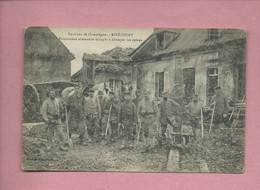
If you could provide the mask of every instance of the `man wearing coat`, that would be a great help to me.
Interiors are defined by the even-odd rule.
[[[83,94],[82,95],[82,90],[80,85],[79,85],[75,87],[75,93],[70,96],[69,97],[67,102],[68,120],[69,127],[70,131],[69,135],[71,138],[72,133],[80,134],[79,135],[80,144],[86,146],[87,144],[85,141],[86,128],[85,125],[85,98]]]
[[[220,86],[216,86],[218,87],[215,87],[215,95],[212,97],[211,102],[211,107],[213,107],[214,111],[214,115],[213,120],[214,128],[218,128],[219,124],[223,123],[227,125],[228,121],[228,117],[229,107],[227,99],[225,98],[223,94]]]
[[[129,92],[125,92],[124,98],[125,100],[121,105],[119,111],[119,124],[118,124],[123,130],[123,137],[121,145],[119,148],[119,149],[123,149],[126,147],[133,148],[133,142],[134,138],[133,133],[135,126],[136,122],[137,124],[136,108],[134,103],[132,102],[131,101],[131,93]]]
[[[48,143],[47,150],[51,150],[52,149],[54,133],[55,132],[57,133],[60,140],[59,143],[60,150],[64,151],[68,151],[67,150],[64,146],[65,145],[64,138],[63,130],[61,122],[61,120],[64,114],[64,111],[63,106],[60,100],[56,98],[56,92],[53,90],[52,89],[49,93],[49,98],[43,102],[41,113],[48,130]]]

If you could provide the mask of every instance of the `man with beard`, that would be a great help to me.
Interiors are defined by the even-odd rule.
[[[48,144],[47,149],[48,151],[52,149],[53,138],[54,136],[54,132],[57,132],[59,139],[60,139],[59,144],[60,150],[65,151],[69,150],[65,148],[64,145],[65,145],[64,138],[63,129],[61,123],[61,118],[63,117],[64,111],[63,106],[60,100],[56,98],[56,92],[53,90],[52,89],[49,93],[49,97],[48,99],[44,101],[41,112],[43,118],[48,130]]]
[[[68,118],[69,130],[70,131],[69,136],[71,139],[72,133],[74,133],[79,134],[80,144],[86,146],[87,146],[87,143],[86,143],[84,138],[86,133],[85,124],[85,98],[82,93],[82,89],[79,83],[75,88],[75,89],[74,93],[70,96],[69,97],[67,103]]]
[[[176,118],[177,112],[180,105],[172,100],[168,98],[168,94],[169,95],[167,91],[163,91],[161,95],[162,95],[163,99],[160,103],[159,105],[160,115],[160,122],[162,130],[162,143],[165,143],[166,137],[165,132],[166,134],[167,124],[173,125],[174,121]]]

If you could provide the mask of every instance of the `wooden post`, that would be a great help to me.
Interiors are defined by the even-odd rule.
[[[170,172],[175,172],[179,171],[180,168],[179,167],[180,157],[179,148],[175,147],[171,147],[169,152],[167,166],[167,171]]]

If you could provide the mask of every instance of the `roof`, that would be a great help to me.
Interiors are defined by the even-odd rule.
[[[214,40],[208,40],[208,29],[156,29],[154,33],[151,35],[137,48],[131,54],[132,59],[136,59],[138,56],[138,51],[144,51],[145,48],[149,49],[150,57],[155,56],[168,54],[177,52],[181,52],[189,50],[195,50],[204,47],[208,47],[229,42],[230,41],[238,40],[246,38],[246,34],[244,30],[232,29],[219,29],[219,38],[218,38]],[[157,50],[156,51],[155,46],[156,35],[163,32],[173,32],[178,34],[177,37],[172,40],[165,49],[161,50]],[[148,47],[149,42],[152,46]],[[145,53],[147,54],[147,49]]]
[[[74,56],[69,50],[55,35],[48,27],[30,27],[25,30],[25,46],[24,51],[25,55],[30,55],[44,57],[58,57],[59,59],[68,60],[72,60],[76,58]]]
[[[129,54],[134,50],[131,48],[126,48],[116,47],[112,49],[102,53],[103,54],[92,54],[84,53],[83,58],[83,60],[92,60],[102,62],[127,62],[131,60],[129,56]]]

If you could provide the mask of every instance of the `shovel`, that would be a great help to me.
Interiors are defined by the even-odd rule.
[[[203,140],[204,136],[204,131],[203,118],[203,112],[201,107],[201,135]]]
[[[70,148],[73,148],[73,142],[69,135],[69,129],[68,120],[68,116],[66,107],[65,105],[65,110],[66,124],[67,133],[68,143]]]

